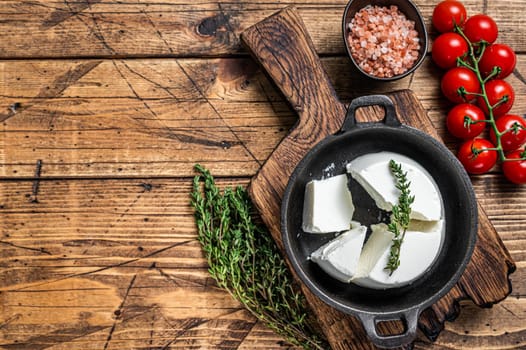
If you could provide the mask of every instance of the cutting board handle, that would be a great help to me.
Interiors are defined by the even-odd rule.
[[[251,52],[255,58],[269,75],[299,116],[299,121],[295,128],[301,128],[305,127],[312,132],[326,136],[325,128],[329,128],[332,133],[336,132],[340,127],[345,115],[345,106],[339,101],[319,58],[304,23],[294,7],[290,6],[247,29],[241,35],[241,39]],[[316,132],[319,128],[321,132]]]

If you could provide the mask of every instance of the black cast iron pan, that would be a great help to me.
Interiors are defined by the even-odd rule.
[[[410,343],[416,336],[418,317],[422,311],[436,302],[454,286],[468,264],[476,242],[477,226],[477,205],[470,179],[456,157],[442,144],[423,132],[400,123],[391,100],[382,94],[356,98],[350,105],[344,122],[339,133],[327,137],[311,149],[294,170],[284,194],[281,211],[282,238],[286,251],[297,274],[312,292],[328,304],[344,312],[359,317],[368,335],[375,345],[386,348],[397,347]],[[434,179],[438,186],[444,205],[444,213],[446,229],[444,242],[439,256],[429,270],[412,284],[402,287],[384,290],[376,290],[340,282],[330,277],[308,258],[310,254],[324,243],[333,238],[334,234],[321,235],[305,233],[301,228],[305,186],[310,180],[345,173],[345,165],[359,156],[380,151],[390,151],[410,157],[422,165]],[[349,185],[353,194],[353,202],[357,208],[354,219],[365,225],[378,222],[378,210],[366,192],[350,179]],[[385,117],[381,123],[356,123],[355,113],[358,108],[377,104],[385,109]],[[376,323],[389,320],[402,320],[406,326],[403,334],[388,336],[379,335]]]

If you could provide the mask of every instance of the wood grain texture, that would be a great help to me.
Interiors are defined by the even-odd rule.
[[[315,144],[322,140],[325,135],[335,133],[343,121],[346,108],[339,100],[320,62],[304,25],[299,16],[292,11],[282,11],[255,25],[242,33],[242,38],[265,70],[279,87],[286,99],[299,116],[299,120],[288,136],[280,143],[256,176],[251,187],[252,196],[259,199],[256,203],[259,209],[267,208],[273,213],[279,213],[280,201],[275,201],[275,196],[265,196],[267,190],[274,191],[280,198],[286,186],[291,171],[304,154]],[[273,232],[279,232],[279,221],[273,220],[266,223]],[[277,239],[279,245],[281,240]]]
[[[282,340],[260,324],[239,304],[223,291],[217,288],[207,272],[207,264],[196,238],[195,225],[189,203],[190,179],[158,180],[143,179],[124,181],[45,181],[41,183],[37,203],[30,202],[26,194],[32,191],[32,182],[0,182],[0,197],[2,221],[2,235],[0,241],[0,304],[1,310],[0,347],[7,349],[44,349],[50,347],[64,349],[143,349],[234,348],[256,349],[279,348]],[[221,181],[221,186],[246,184],[246,180]]]
[[[156,59],[0,61],[0,118],[3,133],[0,142],[0,175],[19,178],[33,176],[37,159],[43,160],[42,177],[93,177],[188,176],[195,161],[204,164],[216,175],[253,176],[297,120],[297,115],[253,60],[249,58],[217,58],[213,59]],[[444,119],[450,105],[440,96],[439,82],[440,72],[428,57],[415,74],[399,81],[383,85],[365,83],[349,69],[349,60],[345,57],[322,58],[322,65],[339,99],[346,103],[358,96],[409,88],[415,92],[426,110],[437,132],[454,152],[459,142],[446,133]],[[512,111],[520,116],[526,108],[526,86],[522,78],[526,71],[526,55],[519,55],[516,73],[507,79],[516,90],[516,100]],[[11,107],[17,103],[19,107],[13,111]]]
[[[269,228],[274,239],[283,250],[280,225],[280,204],[287,182],[296,166],[310,148],[326,137],[339,130],[347,109],[337,98],[331,84],[324,73],[320,62],[301,18],[294,7],[289,7],[247,29],[242,35],[242,39],[299,115],[299,120],[288,136],[281,142],[251,182],[250,194],[263,219]],[[482,208],[480,206],[478,241],[471,260],[463,276],[453,289],[421,316],[420,328],[429,339],[435,339],[441,331],[445,320],[458,317],[458,301],[468,298],[480,306],[487,306],[502,300],[512,291],[508,277],[516,268],[510,255]],[[368,349],[371,345],[360,324],[354,317],[344,314],[327,306],[303,285],[303,291],[332,348],[341,349],[349,348]],[[391,94],[399,119],[406,124],[419,127],[434,137],[438,135],[415,95],[409,89]],[[362,113],[366,122],[379,120],[378,109],[369,108]],[[387,327],[386,334],[398,334],[399,330]]]
[[[190,60],[165,61],[161,60],[116,60],[44,61],[37,63],[22,61],[0,62],[1,82],[1,105],[5,107],[0,113],[4,131],[1,170],[3,176],[33,176],[35,161],[40,158],[43,162],[42,176],[138,176],[145,169],[143,175],[156,176],[189,175],[193,163],[200,162],[225,174],[233,170],[240,175],[253,175],[291,124],[292,114],[289,107],[281,100],[263,92],[271,89],[253,62],[247,59],[217,59],[208,61]],[[32,159],[29,165],[23,159]],[[17,109],[8,108],[17,104]]]
[[[248,314],[210,279],[201,251],[189,202],[193,164],[199,161],[219,177],[219,185],[246,185],[297,121],[297,114],[244,49],[238,34],[285,6],[295,3],[339,100],[345,103],[358,96],[410,88],[415,92],[440,136],[453,151],[459,143],[445,132],[443,117],[450,106],[439,94],[440,72],[427,56],[423,66],[407,79],[383,85],[365,83],[351,71],[343,50],[339,23],[346,0],[308,0],[289,2],[145,0],[137,1],[103,0],[2,0],[0,8],[0,349],[100,349],[291,349],[289,345]],[[490,174],[472,177],[477,198],[518,267],[512,275],[512,295],[491,308],[481,308],[468,301],[459,303],[460,317],[448,323],[433,344],[421,334],[414,349],[526,349],[526,188],[506,183],[497,167]],[[526,43],[524,33],[524,0],[502,2],[464,0],[469,13],[486,12],[499,22],[499,40],[518,50],[517,70],[508,79],[518,93],[513,112],[523,115],[526,108]],[[415,0],[427,20],[436,1]],[[432,39],[436,34],[428,24]]]
[[[339,26],[347,0],[332,1],[326,0],[320,1],[308,0],[288,2],[253,2],[248,0],[222,3],[206,1],[162,1],[156,0],[128,1],[106,0],[74,1],[39,0],[29,1],[5,0],[0,3],[0,13],[7,19],[0,22],[0,32],[6,34],[0,44],[0,57],[18,58],[39,57],[105,57],[128,56],[140,57],[153,56],[179,56],[202,57],[244,53],[238,35],[249,26],[260,21],[287,5],[296,5],[305,21],[307,30],[311,33],[316,50],[322,54],[343,54],[344,50]],[[513,43],[516,50],[524,52],[526,47],[520,28],[526,23],[515,15],[522,11],[524,6],[521,0],[508,1],[504,7],[497,2],[488,2],[481,0],[464,0],[468,13],[484,12],[494,17],[501,28],[499,36],[503,42]],[[429,20],[435,3],[424,0],[415,0],[425,18],[430,33],[434,33]]]
[[[129,179],[44,180],[39,184],[38,203],[31,202],[34,181],[0,180],[0,214],[2,218],[0,241],[0,347],[8,349],[103,349],[111,329],[116,323],[107,349],[130,348],[142,349],[177,348],[270,349],[287,348],[280,338],[258,323],[211,280],[197,240],[189,198],[191,178],[160,179]],[[468,346],[476,349],[505,348],[519,349],[524,346],[526,306],[526,217],[516,223],[520,230],[504,225],[497,228],[519,269],[511,276],[514,288],[510,297],[489,309],[481,309],[468,302],[460,303],[461,314],[454,322],[446,322],[444,329],[433,345],[422,337],[415,344],[415,349],[460,349]],[[497,203],[503,200],[492,197],[488,216],[494,223],[503,215]],[[219,186],[247,185],[250,178],[232,179],[218,179]],[[494,182],[487,191],[492,192],[500,189]],[[127,298],[123,300],[130,285]]]

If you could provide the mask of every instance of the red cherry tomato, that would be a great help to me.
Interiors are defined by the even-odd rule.
[[[497,152],[493,150],[494,146],[490,141],[482,138],[476,138],[464,142],[460,147],[457,156],[460,161],[468,173],[473,174],[482,174],[488,171],[496,164],[497,158]]]
[[[445,69],[454,68],[457,64],[457,58],[465,55],[468,51],[468,44],[462,36],[456,33],[445,33],[438,36],[433,43],[432,52],[432,59],[440,68]]]
[[[499,104],[497,107],[493,108],[493,112],[494,118],[505,114],[512,108],[514,102],[515,96],[514,90],[510,84],[503,80],[498,79],[488,81],[485,85],[485,89],[488,100],[491,106],[495,106],[498,102]],[[488,115],[489,111],[483,98],[480,96],[477,98],[477,102],[480,108]]]
[[[475,73],[469,69],[464,67],[456,67],[446,72],[447,73],[442,77],[441,84],[441,89],[446,98],[455,103],[461,103],[472,100],[477,96],[471,95],[480,92],[480,85],[477,77]]]
[[[434,9],[432,16],[432,22],[435,28],[441,33],[450,32],[454,31],[455,24],[459,26],[463,25],[467,17],[467,13],[465,8],[461,2],[453,0],[447,0],[439,3]]]
[[[498,36],[498,29],[497,25],[494,20],[490,17],[486,15],[482,14],[478,14],[471,17],[467,19],[464,25],[463,31],[466,36],[471,43],[476,44],[482,41],[490,43],[494,43]]]
[[[485,78],[492,72],[494,67],[498,67],[500,69],[500,73],[496,77],[502,79],[510,75],[513,71],[515,67],[516,63],[516,57],[515,53],[512,48],[507,45],[503,44],[492,44],[485,49],[484,53],[479,62],[479,68]]]
[[[486,117],[483,111],[475,105],[467,103],[463,103],[455,106],[448,113],[446,120],[446,125],[449,132],[455,137],[463,139],[470,139],[477,136],[485,129],[486,125],[484,121]]]
[[[508,151],[515,150],[522,146],[526,141],[526,123],[525,119],[517,115],[511,115],[507,114],[509,115],[504,115],[498,118],[495,123],[496,127],[499,132],[504,132],[501,136],[501,145],[504,151]],[[490,131],[490,138],[493,144],[497,145],[496,135],[492,128]]]
[[[508,180],[516,184],[526,184],[526,160],[520,160],[526,157],[526,150],[516,150],[511,152],[506,155],[507,161],[502,162],[502,169],[505,176]]]

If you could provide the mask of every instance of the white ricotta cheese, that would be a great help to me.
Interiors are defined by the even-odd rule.
[[[366,234],[367,228],[357,223],[353,223],[353,228],[341,234],[337,237],[319,248],[311,254],[310,258],[322,268],[329,275],[338,280],[346,283],[350,282],[356,272],[363,244]]]
[[[414,219],[433,221],[438,220],[442,218],[442,201],[437,186],[427,171],[419,164],[413,160],[400,154],[389,152],[380,152],[363,155],[350,162],[347,166],[347,170],[351,175],[369,194],[373,199],[379,208],[387,211],[391,211],[393,206],[398,203],[400,192],[395,186],[396,181],[389,168],[389,161],[392,159],[401,164],[403,171],[407,172],[407,178],[411,182],[410,189],[412,194],[415,195],[415,202],[411,205],[412,211],[410,217]]]
[[[346,174],[310,182],[306,185],[302,227],[305,232],[315,233],[344,232],[312,253],[309,258],[321,267],[327,274],[342,282],[351,282],[368,288],[383,289],[398,287],[409,284],[426,272],[435,261],[441,250],[445,233],[445,227],[443,215],[443,204],[436,183],[423,167],[411,159],[399,154],[390,152],[379,152],[358,157],[347,165],[347,170],[370,195],[380,209],[391,211],[393,206],[398,203],[400,192],[396,187],[396,181],[389,168],[391,158],[401,165],[411,183],[410,190],[415,199],[412,205],[411,221],[404,237],[400,252],[400,265],[392,274],[386,269],[394,236],[385,223],[371,225],[371,235],[365,243],[367,228],[352,220],[354,209],[352,197],[348,187]]]
[[[394,236],[393,233],[389,232],[386,224],[371,225],[372,233],[364,246],[359,258],[358,267],[355,275],[353,281],[360,280],[368,277],[371,271],[375,266],[386,250],[390,248]]]
[[[390,275],[390,271],[385,269],[387,264],[390,252],[391,242],[385,246],[384,241],[377,243],[371,243],[371,239],[368,240],[360,257],[361,262],[369,244],[375,244],[375,246],[369,248],[379,257],[371,269],[369,265],[357,267],[359,271],[352,280],[353,283],[366,287],[378,289],[382,289],[398,287],[409,284],[415,280],[427,271],[433,263],[439,254],[442,245],[444,233],[444,221],[440,220],[435,222],[412,222],[409,228],[406,232],[401,248],[400,255],[400,266]],[[415,232],[414,228],[423,230]],[[380,235],[380,231],[376,232]]]
[[[342,174],[321,180],[314,180],[307,183],[305,190],[305,196],[304,201],[302,227],[305,232],[314,233],[327,233],[348,230],[355,210],[353,203],[351,194],[348,188],[348,179],[346,174]]]

